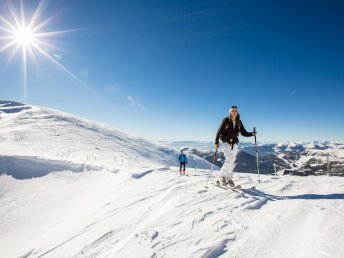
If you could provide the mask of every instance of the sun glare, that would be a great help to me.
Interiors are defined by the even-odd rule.
[[[33,32],[28,29],[24,28],[25,29],[20,29],[16,31],[15,36],[15,38],[18,44],[24,45],[27,46],[32,44],[33,42],[34,35]]]

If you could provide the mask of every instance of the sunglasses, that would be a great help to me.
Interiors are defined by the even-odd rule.
[[[237,106],[231,106],[232,109],[237,109]]]

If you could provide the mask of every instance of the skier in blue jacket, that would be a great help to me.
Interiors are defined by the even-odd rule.
[[[180,175],[185,175],[185,166],[187,163],[187,158],[185,154],[184,155],[183,150],[181,150],[181,154],[179,155],[180,169]],[[182,172],[182,168],[183,166],[183,170]]]

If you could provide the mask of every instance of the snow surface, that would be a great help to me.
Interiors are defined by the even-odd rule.
[[[56,110],[6,101],[0,101],[0,156],[1,161],[0,169],[8,173],[15,173],[17,169],[7,165],[15,159],[26,167],[32,167],[31,164],[40,162],[45,163],[45,167],[56,166],[52,163],[60,163],[60,171],[65,167],[96,167],[115,170],[124,165],[138,164],[145,165],[157,165],[176,166],[178,162],[179,150],[165,145],[156,143],[118,131],[108,126],[64,113]],[[189,167],[210,168],[210,163],[194,155],[188,155],[188,163]],[[61,164],[62,160],[67,164]]]
[[[344,238],[344,182],[343,178],[327,177],[299,177],[287,176],[281,177],[261,176],[263,182],[255,189],[244,192],[240,190],[225,191],[211,184],[206,189],[207,171],[190,171],[190,177],[176,175],[175,170],[162,168],[148,169],[133,166],[122,168],[115,173],[107,171],[76,173],[69,172],[51,173],[46,176],[33,179],[18,180],[6,175],[0,176],[0,257],[248,257],[344,257],[342,245]],[[256,184],[256,175],[237,173],[235,179],[245,188]]]
[[[119,132],[106,126],[45,108],[0,102],[0,132],[1,142],[0,171],[7,173],[0,176],[0,257],[154,257],[246,257],[344,257],[343,243],[344,239],[344,177],[310,176],[306,177],[261,175],[262,184],[257,184],[257,175],[236,173],[233,181],[241,184],[246,191],[236,189],[227,191],[207,183],[210,172],[208,162],[189,156],[197,170],[193,167],[188,169],[189,176],[180,176],[173,165],[178,154],[178,150]],[[210,183],[218,172],[211,174]]]

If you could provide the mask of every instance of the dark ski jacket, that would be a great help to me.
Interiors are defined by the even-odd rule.
[[[248,137],[253,136],[253,132],[247,132],[242,123],[240,119],[240,116],[238,114],[236,121],[236,125],[234,129],[233,126],[233,122],[229,117],[225,117],[222,122],[217,132],[215,140],[215,144],[218,145],[219,143],[219,139],[232,145],[239,142],[238,138],[239,134],[239,133],[243,136]]]

